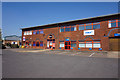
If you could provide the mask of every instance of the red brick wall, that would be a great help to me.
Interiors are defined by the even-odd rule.
[[[44,33],[45,34],[38,34],[34,35],[34,34],[30,36],[30,35],[25,36],[28,41],[35,41],[37,38],[41,40],[39,41],[43,41],[44,45],[43,47],[38,47],[43,49],[47,48],[47,39],[50,34],[54,35],[53,38],[55,38],[55,48],[58,49],[59,49],[59,42],[60,40],[64,40],[65,42],[65,38],[69,37],[71,41],[72,40],[76,40],[76,48],[75,46],[74,50],[78,50],[79,45],[78,41],[79,42],[78,40],[84,40],[86,36],[83,35],[83,31],[85,30],[80,30],[79,32],[78,28],[79,29],[78,23],[82,23],[85,21],[81,22],[74,23],[72,24],[76,24],[77,30],[78,31],[63,32],[59,32],[59,27],[55,27],[43,29]],[[107,36],[109,32],[111,29],[108,28],[108,20],[101,20],[100,25],[100,29],[96,29],[94,30],[95,34],[96,35],[92,35],[91,37],[96,40],[96,39],[100,39],[101,43],[102,50],[104,51],[108,51],[109,49],[109,38],[110,37],[115,35],[114,34],[114,33],[118,33],[118,29],[112,31],[109,36],[109,37],[107,37],[103,37],[106,36]],[[85,22],[99,21],[99,19],[94,19],[92,20],[88,20],[88,21],[86,20]],[[85,50],[89,51],[89,49],[80,49],[84,51]],[[93,40],[90,38],[86,38],[86,40]],[[97,50],[99,49],[92,49],[96,51]],[[23,31],[22,34],[23,36]],[[29,39],[32,38],[31,40]]]

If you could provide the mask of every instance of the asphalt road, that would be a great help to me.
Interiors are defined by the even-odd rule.
[[[26,53],[14,52],[10,50],[3,50],[3,55],[2,59],[3,63],[3,78],[117,78],[118,76],[118,59],[116,58],[106,58],[88,57],[74,56],[62,55],[48,54],[44,54],[44,52],[34,53]]]

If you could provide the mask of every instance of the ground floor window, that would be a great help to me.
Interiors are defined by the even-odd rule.
[[[101,45],[100,41],[79,41],[79,48],[100,48],[101,46]]]
[[[43,41],[40,41],[40,46],[43,47]]]
[[[92,48],[92,41],[86,41],[86,48]]]
[[[33,46],[36,46],[36,44],[34,40],[33,42]]]
[[[79,47],[81,48],[85,48],[85,42],[79,42]]]
[[[36,42],[36,46],[39,47],[39,42]]]
[[[76,47],[76,41],[71,41],[71,47]]]
[[[60,42],[60,47],[64,47],[64,42]]]
[[[31,42],[29,42],[29,46],[32,46]]]
[[[101,41],[94,41],[93,44],[93,48],[100,48],[101,47],[100,42]]]

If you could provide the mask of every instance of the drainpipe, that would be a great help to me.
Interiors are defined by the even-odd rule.
[[[58,29],[58,50],[59,48],[59,25],[57,23]]]

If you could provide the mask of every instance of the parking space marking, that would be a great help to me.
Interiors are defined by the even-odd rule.
[[[89,57],[91,57],[96,53],[91,53],[93,54],[89,55]]]

